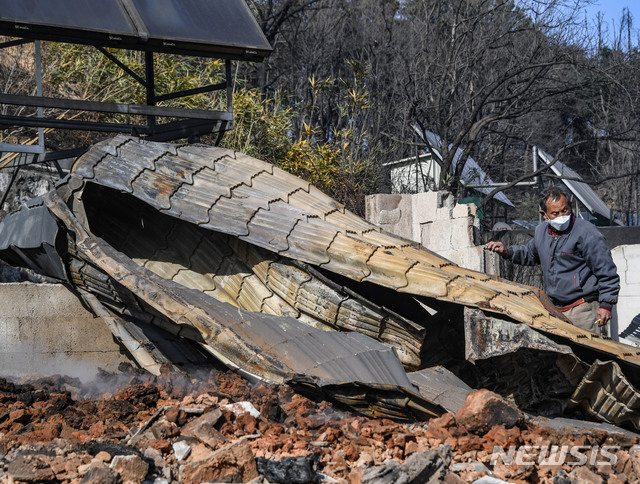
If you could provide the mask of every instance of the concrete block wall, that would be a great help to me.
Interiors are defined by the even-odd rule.
[[[484,271],[483,247],[476,247],[473,238],[473,228],[476,221],[476,207],[472,204],[456,204],[452,195],[448,192],[431,192],[413,194],[380,194],[368,196],[366,200],[366,216],[367,220],[392,233],[416,242],[459,265],[471,269]]]
[[[405,238],[413,240],[413,234],[412,217],[413,209],[410,198],[405,195],[387,194],[383,195],[374,195],[366,197],[365,201],[366,219],[388,231]]]
[[[20,377],[30,375],[48,376],[59,373],[89,379],[93,377],[99,367],[108,371],[115,370],[120,362],[129,361],[114,341],[110,332],[103,321],[84,308],[77,297],[62,284],[1,283],[0,290],[0,376]]]
[[[615,247],[612,251],[613,259],[617,267],[617,271],[621,280],[621,290],[619,296],[618,304],[616,305],[614,318],[617,323],[617,330],[618,334],[624,331],[629,325],[632,319],[640,313],[640,245],[623,245]]]

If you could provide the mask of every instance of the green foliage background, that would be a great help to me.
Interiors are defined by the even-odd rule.
[[[320,109],[312,104],[304,106],[305,114],[291,107],[291,96],[283,90],[277,91],[274,96],[267,98],[256,88],[246,87],[247,82],[241,78],[234,79],[236,88],[233,94],[233,129],[227,132],[222,140],[221,145],[274,164],[310,182],[359,214],[364,215],[364,195],[377,191],[382,177],[376,146],[370,143],[367,132],[358,127],[368,113],[368,94],[361,80],[362,74],[353,69],[353,78],[348,80],[328,78],[320,82],[312,78],[307,81],[316,101],[330,95],[339,107],[341,115],[350,121],[340,128],[333,129],[327,138],[315,124],[313,114]],[[45,47],[46,81],[50,95],[112,102],[144,104],[146,100],[145,88],[99,51],[89,46],[49,43]],[[154,58],[156,93],[174,92],[218,83],[224,80],[224,61],[217,59],[198,59],[157,53]],[[226,91],[218,91],[163,102],[158,105],[194,109],[226,110]],[[109,49],[110,53],[144,79],[144,53]],[[132,123],[145,121],[120,114],[92,114],[80,113],[83,118],[102,121]],[[58,142],[69,144],[93,141],[101,135],[75,134],[85,139],[65,139],[63,133],[58,133]],[[206,143],[214,142],[212,137],[201,140]],[[70,113],[53,113],[67,118]]]

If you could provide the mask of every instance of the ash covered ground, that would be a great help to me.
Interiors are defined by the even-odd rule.
[[[473,482],[486,476],[508,482],[601,483],[630,483],[640,481],[640,453],[633,450],[639,443],[637,437],[600,431],[562,432],[528,423],[514,404],[484,389],[472,393],[456,415],[449,413],[428,422],[403,423],[359,416],[325,401],[315,402],[285,387],[262,384],[253,385],[233,372],[218,369],[196,377],[167,369],[158,378],[125,364],[115,373],[100,372],[90,384],[65,376],[20,380],[0,379],[0,478],[2,482],[122,483],[281,482],[290,483],[313,482],[372,483]],[[524,449],[528,445],[528,458],[507,464],[503,458],[491,463],[495,447]],[[539,458],[532,449],[546,448],[583,449],[562,459]],[[603,447],[609,454],[596,454]]]

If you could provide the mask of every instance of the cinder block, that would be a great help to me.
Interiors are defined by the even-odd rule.
[[[401,219],[402,215],[402,211],[397,208],[392,210],[380,210],[378,217],[378,225],[394,225],[398,223]]]
[[[411,210],[414,224],[420,224],[436,220],[436,210],[438,207],[438,192],[429,191],[429,192],[418,193],[411,196]]]
[[[615,311],[617,315],[618,328],[618,332],[621,333],[627,328],[634,317],[640,313],[640,295],[637,294],[633,296],[620,296]]]
[[[475,248],[466,248],[462,249],[453,250],[440,254],[460,266],[472,270],[483,271],[483,266],[482,253]]]
[[[453,250],[440,254],[444,257],[448,259],[458,265],[462,267],[474,270],[479,270],[482,262],[478,260],[474,250],[468,249],[459,249],[457,250]]]
[[[427,222],[425,223],[419,224],[420,238],[419,236],[418,242],[425,247],[431,250],[435,250],[431,246],[431,233],[433,222]]]
[[[611,252],[612,257],[617,269],[618,274],[623,278],[623,273],[627,271],[627,261],[625,257],[624,250],[624,246],[619,246],[614,248]]]
[[[482,270],[488,274],[496,275],[500,276],[500,263],[501,257],[497,253],[489,251],[485,251],[482,246],[478,247],[482,253],[481,257],[485,258],[484,259],[484,267]]]
[[[438,201],[438,208],[444,208],[453,209],[455,204],[455,200],[453,196],[450,192],[446,191],[437,191]]]
[[[387,231],[405,238],[418,241],[414,236],[413,221],[413,213],[411,209],[411,205],[412,195],[408,194],[404,195],[392,194],[377,194],[366,197],[366,219],[370,222],[381,227]]]
[[[466,262],[463,267],[477,271],[484,272],[484,253],[483,247],[479,246],[475,247],[471,247],[463,251],[467,254]]]
[[[626,276],[624,280],[627,284],[632,285],[636,285],[640,288],[640,270],[637,268],[640,268],[640,259],[636,260],[627,260],[629,269],[625,273]]]
[[[620,290],[619,295],[624,296],[633,296],[640,295],[640,284],[629,284],[627,281],[627,277],[629,273],[628,272],[621,275]]]
[[[365,201],[367,210],[367,215],[371,214],[373,217],[375,212],[376,213],[382,210],[392,210],[398,208],[404,197],[408,196],[410,195],[394,194],[374,194],[366,197]],[[370,207],[371,211],[368,211]]]
[[[453,209],[452,214],[452,218],[460,218],[475,217],[477,212],[477,208],[475,204],[471,203],[467,204],[456,204]]]
[[[473,231],[472,226],[470,223],[470,219],[466,218],[461,218],[459,219],[454,219],[450,221],[450,237],[452,249],[465,249],[475,247],[473,240]]]
[[[444,207],[442,208],[437,208],[436,211],[436,220],[447,221],[452,219],[451,212],[450,208]]]
[[[443,221],[438,220],[430,224],[427,240],[423,239],[421,243],[426,247],[439,254],[445,251],[452,251],[451,240],[451,233],[450,222],[449,220]]]
[[[462,251],[456,250],[447,250],[449,251],[444,251],[438,254],[452,262],[460,266],[464,267],[465,263],[465,258],[466,254]]]
[[[625,245],[621,246],[624,252],[625,258],[629,261],[634,261],[640,263],[640,244],[635,244],[633,245]],[[637,265],[634,267],[638,267]]]

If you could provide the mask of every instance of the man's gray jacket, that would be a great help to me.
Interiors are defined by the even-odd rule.
[[[607,243],[604,237],[593,224],[572,215],[570,227],[565,232],[553,233],[548,223],[542,223],[536,228],[534,238],[525,245],[509,247],[507,257],[515,263],[523,265],[534,265],[540,263],[544,274],[545,291],[555,305],[560,306],[568,305],[584,297],[588,300],[598,300],[601,306],[609,308],[616,303],[620,288],[618,275]]]

